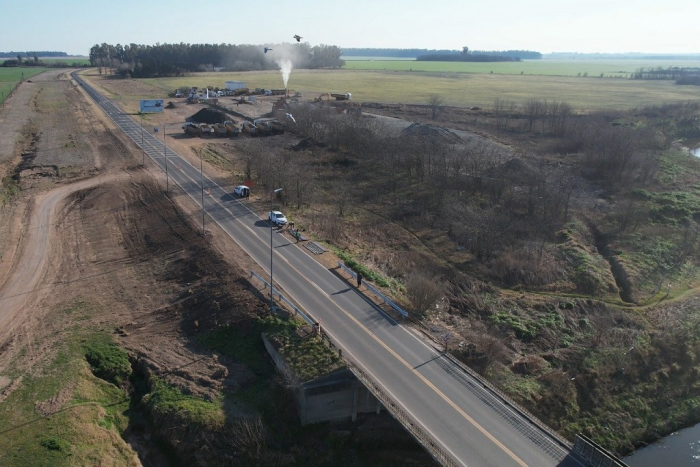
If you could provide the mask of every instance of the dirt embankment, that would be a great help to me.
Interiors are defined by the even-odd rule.
[[[213,401],[223,389],[235,391],[247,388],[255,379],[245,366],[219,357],[195,344],[192,338],[199,332],[253,317],[264,305],[237,268],[212,250],[211,243],[222,244],[217,240],[205,240],[191,227],[189,219],[164,192],[150,173],[138,167],[129,144],[104,121],[100,112],[72,83],[55,73],[22,85],[6,108],[1,115],[25,122],[15,131],[2,133],[0,148],[12,147],[12,156],[2,156],[5,172],[13,175],[19,190],[0,212],[2,229],[9,237],[0,245],[4,260],[0,269],[0,376],[4,399],[22,384],[22,378],[8,375],[40,372],[41,365],[50,360],[63,336],[75,326],[85,329],[109,327],[123,346],[152,374],[163,378],[185,393]],[[55,314],[77,302],[87,303],[92,313],[77,324],[66,314]],[[71,391],[62,387],[49,407],[44,402],[37,405],[38,414],[47,413],[70,397]],[[197,446],[185,440],[170,440],[185,451],[196,452]],[[143,449],[143,438],[131,437],[134,448]],[[41,171],[39,167],[54,166],[61,170]]]

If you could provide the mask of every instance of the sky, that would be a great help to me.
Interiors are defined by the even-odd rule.
[[[62,51],[72,55],[88,55],[91,47],[99,43],[117,44],[196,43],[269,44],[293,41],[292,36],[298,34],[312,46],[321,44],[336,45],[342,48],[393,48],[460,49],[465,45],[471,50],[530,50],[542,52],[617,53],[635,52],[654,53],[700,53],[700,0],[352,0],[285,0],[241,1],[121,0],[106,2],[98,0],[24,0],[6,2],[0,9],[0,51]]]

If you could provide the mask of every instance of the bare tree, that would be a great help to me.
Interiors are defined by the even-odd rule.
[[[436,119],[438,115],[442,110],[442,105],[444,104],[444,100],[441,96],[433,94],[429,97],[428,102],[429,107],[431,110],[432,115],[432,119]]]
[[[408,296],[415,310],[420,314],[424,313],[442,297],[444,293],[443,287],[433,279],[435,277],[428,277],[423,271],[414,271],[408,277],[406,281],[406,287]]]

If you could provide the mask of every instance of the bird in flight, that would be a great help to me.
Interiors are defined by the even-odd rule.
[[[294,35],[293,38],[296,39],[297,42],[301,42],[299,41],[304,37],[302,37],[298,35]]]
[[[265,47],[264,50],[265,55],[268,51],[272,51],[274,49],[270,48]]]

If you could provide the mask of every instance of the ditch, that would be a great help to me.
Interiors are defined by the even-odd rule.
[[[607,235],[603,234],[593,223],[589,221],[588,226],[594,238],[594,244],[600,254],[607,260],[610,265],[610,269],[619,291],[619,295],[622,301],[626,303],[634,303],[632,285],[628,275],[624,267],[620,262],[616,255],[611,251]]]

